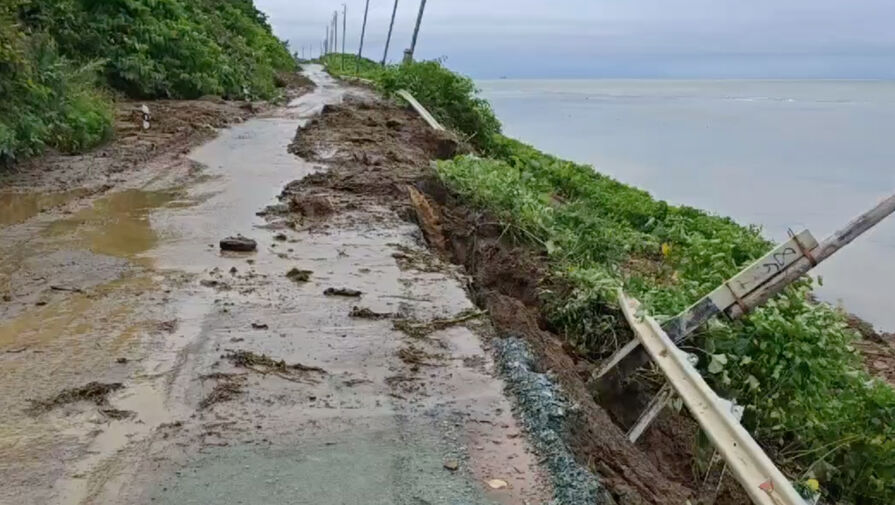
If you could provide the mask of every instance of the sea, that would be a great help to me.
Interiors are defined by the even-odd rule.
[[[477,81],[483,96],[492,103],[508,134],[551,154],[593,166],[595,170],[650,192],[654,197],[676,204],[684,204],[736,219],[739,223],[760,225],[766,237],[775,241],[786,240],[788,231],[808,228],[819,241],[895,192],[895,81],[807,80],[503,80]],[[895,214],[814,269],[824,283],[816,292],[822,300],[841,306],[887,332],[895,331],[895,250]]]

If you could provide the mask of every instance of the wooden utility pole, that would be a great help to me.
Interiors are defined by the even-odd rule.
[[[335,53],[338,51],[338,42],[339,38],[338,29],[338,11],[334,11],[332,25],[333,23],[334,40],[332,48],[332,52]]]
[[[358,58],[356,62],[356,76],[359,72],[360,62],[361,61],[364,41],[365,34],[365,30],[367,22],[369,7],[370,0],[366,0],[366,4],[365,9],[363,21],[358,54]]]
[[[419,11],[414,30],[410,49],[409,53],[405,53],[405,59],[413,60],[414,55],[419,33],[420,28],[423,17],[426,4],[426,0],[421,0],[420,8]]]
[[[327,24],[326,31],[326,37],[324,40],[325,54],[329,54],[330,44],[330,30],[331,26]]]
[[[382,65],[385,66],[386,65],[389,48],[391,36],[392,36],[396,13],[398,6],[399,0],[395,0],[392,14],[385,46],[384,55],[382,61]]]

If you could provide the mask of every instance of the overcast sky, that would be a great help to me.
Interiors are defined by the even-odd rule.
[[[895,0],[429,0],[421,29],[416,58],[447,58],[448,66],[477,78],[515,77],[520,78],[615,77],[722,78],[895,78]],[[330,15],[346,0],[255,0],[256,5],[268,14],[278,36],[289,40],[293,50],[312,46],[316,55]],[[364,56],[381,59],[394,0],[371,0]],[[400,0],[389,60],[399,60],[402,50],[409,45],[420,0]],[[365,1],[348,0],[348,52],[357,52]]]

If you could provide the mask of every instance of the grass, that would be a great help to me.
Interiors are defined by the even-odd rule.
[[[437,164],[437,173],[452,190],[505,223],[513,237],[546,250],[551,270],[549,285],[562,287],[543,291],[544,310],[551,326],[584,354],[599,360],[621,343],[615,332],[620,327],[615,291],[619,286],[643,301],[648,310],[658,317],[675,315],[772,247],[755,228],[741,226],[731,220],[686,207],[670,206],[646,193],[599,174],[590,167],[558,159],[511,139],[495,137],[494,158],[467,156]],[[743,320],[734,322],[715,320],[697,333],[690,351],[699,354],[701,370],[718,393],[746,407],[744,424],[775,456],[776,461],[792,471],[794,480],[818,478],[831,498],[856,503],[886,504],[895,502],[895,394],[889,385],[869,377],[851,345],[858,336],[847,326],[844,313],[811,300],[811,280],[806,278]]]
[[[500,132],[501,126],[489,103],[478,96],[478,92],[472,80],[450,71],[438,61],[425,61],[382,66],[368,59],[358,60],[356,56],[332,54],[323,58],[322,62],[330,73],[337,77],[357,77],[371,81],[387,96],[393,96],[396,91],[406,89],[444,125],[462,134],[465,139],[482,151],[489,152],[495,148],[493,140]]]

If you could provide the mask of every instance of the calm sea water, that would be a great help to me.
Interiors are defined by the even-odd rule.
[[[609,80],[521,81],[479,81],[484,96],[491,101],[504,125],[506,133],[562,157],[593,165],[599,171],[646,190],[658,198],[733,217],[740,222],[762,225],[766,236],[776,241],[786,239],[786,230],[808,228],[820,240],[895,191],[895,82],[863,81],[701,81]],[[825,280],[819,296],[842,305],[886,331],[895,331],[895,304],[891,295],[895,286],[895,216],[891,217],[822,264],[817,270]]]

